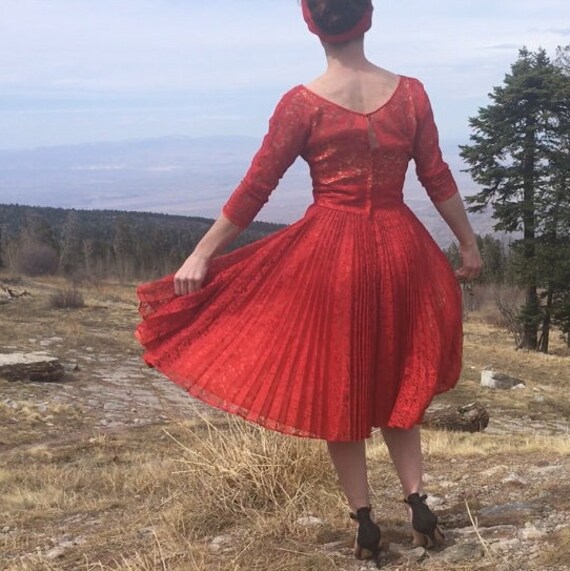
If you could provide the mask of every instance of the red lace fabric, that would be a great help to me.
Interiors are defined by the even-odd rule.
[[[462,351],[461,291],[449,262],[419,220],[404,203],[402,189],[409,162],[414,159],[418,176],[433,202],[444,201],[457,192],[457,186],[441,154],[431,106],[422,84],[414,78],[402,77],[390,100],[372,113],[357,113],[327,100],[299,85],[284,95],[270,121],[269,130],[243,181],[224,204],[222,213],[240,227],[247,227],[268,199],[283,174],[299,155],[310,164],[314,201],[300,220],[262,239],[213,259],[201,290],[185,296],[174,296],[173,274],[138,287],[142,320],[135,333],[145,348],[144,360],[196,397],[213,406],[286,434],[338,441],[358,440],[369,437],[374,426],[410,428],[420,422],[434,395],[452,389],[460,376]]]

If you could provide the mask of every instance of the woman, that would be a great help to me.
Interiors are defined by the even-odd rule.
[[[320,38],[329,64],[325,73],[309,84],[295,86],[280,99],[262,144],[245,177],[226,202],[219,217],[175,275],[138,287],[144,321],[137,327],[137,337],[146,348],[145,361],[207,403],[274,430],[299,436],[324,439],[358,528],[354,547],[357,558],[376,557],[381,546],[381,533],[370,504],[365,445],[373,427],[380,427],[399,477],[410,516],[415,544],[430,547],[444,540],[436,517],[426,504],[422,486],[422,457],[419,424],[434,395],[452,389],[460,376],[462,347],[461,292],[457,279],[473,280],[481,270],[481,258],[457,186],[442,156],[429,99],[420,81],[375,66],[364,56],[363,39],[371,24],[373,7],[370,0],[302,0],[303,15],[310,30]],[[217,254],[252,222],[287,168],[300,155],[310,164],[314,201],[300,220],[262,239],[222,255]],[[432,201],[461,244],[462,266],[455,274],[439,247],[403,201],[402,190],[409,159],[415,160],[417,174]]]

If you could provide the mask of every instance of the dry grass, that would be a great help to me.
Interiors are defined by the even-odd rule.
[[[43,400],[31,387],[22,386],[9,405],[0,403],[0,440],[9,445],[0,450],[0,520],[12,530],[0,535],[0,569],[10,571],[297,571],[358,570],[350,551],[354,532],[324,442],[283,436],[227,415],[163,422],[105,434],[92,426],[81,409]],[[477,514],[481,507],[506,502],[509,491],[496,482],[512,471],[520,473],[549,464],[563,464],[570,455],[569,434],[459,434],[424,430],[423,439],[430,494],[452,498],[441,516],[448,526],[478,529]],[[554,342],[554,355],[546,356],[514,351],[509,334],[471,314],[466,324],[464,372],[457,389],[439,397],[436,401],[459,405],[476,400],[483,402],[494,417],[561,419],[567,414],[568,362],[562,343]],[[94,354],[138,354],[131,330],[137,319],[133,285],[105,284],[83,285],[86,305],[61,319],[61,312],[47,308],[46,297],[64,282],[38,280],[21,284],[32,291],[33,298],[3,307],[4,328],[0,328],[0,344],[33,351],[41,338],[62,337],[66,343],[57,349],[62,356],[91,347]],[[405,544],[410,540],[397,478],[378,433],[368,443],[373,502],[381,515],[387,541]],[[429,559],[418,565],[390,555],[385,564],[390,571],[479,571],[511,568],[508,561],[488,548],[487,558],[458,564]],[[558,476],[525,487],[525,500],[540,502],[544,509],[568,510],[568,487]],[[489,364],[527,381],[526,391],[484,391],[479,384],[480,369]],[[562,547],[570,539],[564,529],[552,535],[537,562],[537,570],[564,564]],[[51,549],[66,539],[69,543],[61,557],[45,558]],[[211,550],[212,537],[223,534],[232,538],[217,551]],[[46,440],[46,422],[61,428],[57,441]],[[299,525],[298,518],[311,514],[324,522],[315,526]],[[340,542],[334,551],[325,546],[330,542]],[[16,386],[3,384],[1,390]],[[538,404],[536,394],[545,398]]]
[[[351,560],[326,551],[322,546],[331,541],[341,541],[348,550],[352,539],[351,525],[323,442],[291,438],[261,429],[232,416],[218,421],[208,420],[151,427],[123,434],[93,436],[73,445],[51,447],[36,446],[4,454],[5,466],[0,469],[1,516],[15,528],[29,532],[0,537],[0,562],[10,571],[92,569],[130,571],[201,569],[307,570],[350,569]],[[427,473],[442,475],[461,488],[466,467],[473,459],[478,469],[530,465],[546,455],[551,459],[568,457],[568,443],[551,437],[493,439],[484,435],[458,435],[424,431]],[[407,532],[400,527],[404,519],[395,478],[382,442],[376,436],[369,442],[370,473],[378,504],[390,540],[406,544]],[[51,548],[50,538],[59,538],[70,530],[84,542],[67,550],[64,559],[50,562],[34,554],[36,547]],[[467,520],[469,511],[487,502],[475,496],[489,476],[470,472],[468,489],[474,494],[469,504],[458,503],[451,511]],[[232,538],[225,550],[215,553],[208,547],[213,535],[229,534]],[[323,520],[323,525],[308,527],[297,524],[298,518],[311,513]],[[456,570],[463,567],[434,562],[422,568]],[[464,569],[486,569],[491,562],[483,559],[477,567],[465,565]],[[450,456],[461,464],[461,470],[449,465]],[[442,493],[437,482],[431,485],[433,493]],[[16,553],[32,553],[20,561]]]

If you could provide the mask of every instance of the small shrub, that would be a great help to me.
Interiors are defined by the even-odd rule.
[[[520,309],[524,303],[524,290],[518,287],[494,284],[486,286],[476,293],[479,300],[479,314],[485,323],[489,325],[501,328],[509,331],[517,345],[521,340],[523,332],[523,326],[519,316]]]
[[[58,290],[50,296],[50,307],[60,309],[72,309],[84,307],[85,305],[84,299],[82,293],[75,287],[71,286],[64,289]]]

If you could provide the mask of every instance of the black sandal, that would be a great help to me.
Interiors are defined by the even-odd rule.
[[[411,506],[412,514],[412,525],[414,532],[414,546],[421,546],[430,549],[435,546],[444,544],[445,536],[438,524],[438,519],[435,513],[434,514],[424,501],[428,498],[425,494],[421,496],[417,493],[412,493],[403,501]]]
[[[370,514],[371,510],[371,506],[358,508],[357,513],[349,512],[351,518],[358,521],[359,525],[355,540],[354,549],[354,553],[357,559],[373,559],[377,560],[382,546],[380,527],[372,520]]]

